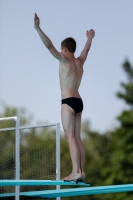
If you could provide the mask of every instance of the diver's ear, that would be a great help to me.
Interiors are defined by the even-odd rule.
[[[64,47],[65,52],[69,51],[68,50],[67,47]]]

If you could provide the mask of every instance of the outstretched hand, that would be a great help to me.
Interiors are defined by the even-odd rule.
[[[35,12],[34,19],[34,25],[35,29],[39,28],[40,24],[40,20],[36,13]]]
[[[89,32],[87,29],[86,34],[87,38],[92,39],[93,39],[95,35],[95,31],[92,29],[91,28]]]

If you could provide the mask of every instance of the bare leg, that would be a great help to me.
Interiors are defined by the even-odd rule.
[[[81,170],[80,153],[80,148],[76,138],[75,137],[74,131],[75,127],[75,114],[73,109],[67,105],[63,103],[61,111],[62,123],[64,129],[65,135],[65,137],[67,141],[69,146],[70,154],[72,162],[72,168],[73,166],[72,173],[70,175],[62,179],[69,180],[76,180],[80,178],[81,178],[82,174],[81,175]]]
[[[85,153],[84,145],[83,145],[80,134],[81,128],[81,119],[82,113],[77,113],[75,116],[75,137],[79,146],[80,152],[80,163],[81,173],[83,177],[84,178],[85,178],[84,167]]]

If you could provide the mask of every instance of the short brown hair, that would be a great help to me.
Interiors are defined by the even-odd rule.
[[[63,47],[67,47],[67,48],[69,52],[73,52],[73,54],[76,50],[76,41],[71,37],[69,37],[65,39],[61,42],[61,46]]]

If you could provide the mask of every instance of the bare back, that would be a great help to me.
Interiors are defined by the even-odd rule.
[[[72,53],[68,51],[67,47],[63,46],[63,48],[61,48],[61,53],[57,51],[53,44],[46,34],[41,30],[40,25],[40,20],[36,13],[35,12],[34,21],[34,25],[38,33],[44,44],[55,58],[59,60],[60,64],[59,71],[60,83],[61,93],[62,99],[70,97],[74,97],[81,98],[79,93],[78,91],[81,81],[83,73],[83,65],[87,57],[89,49],[90,49],[93,37],[95,36],[95,32],[92,28],[89,32],[88,29],[86,33],[87,38],[88,38],[83,50],[78,58],[75,58],[73,54],[74,54],[74,51],[72,51]],[[70,55],[68,56],[64,56],[66,55]],[[62,55],[64,54],[65,52],[65,55]],[[72,57],[73,55],[73,59]]]
[[[61,93],[62,99],[64,99],[70,97],[74,97],[81,98],[80,95],[78,91],[81,81],[83,73],[83,65],[78,58],[68,59],[68,58],[64,61],[60,61],[59,71],[60,83]]]
[[[60,83],[61,93],[62,99],[70,97],[74,97],[81,98],[79,92],[78,92],[82,77],[83,73],[83,65],[87,57],[89,49],[90,49],[92,41],[92,39],[95,35],[95,32],[92,28],[91,30],[86,32],[87,40],[87,41],[79,57],[77,58],[74,57],[74,50],[70,52],[66,46],[61,46],[61,52],[58,52],[51,41],[43,31],[41,30],[40,25],[40,20],[35,12],[34,22],[34,25],[38,33],[44,44],[55,58],[59,60],[60,63],[59,70]]]

